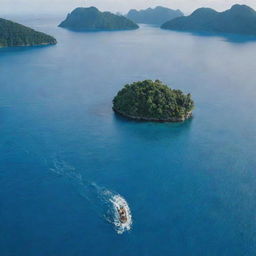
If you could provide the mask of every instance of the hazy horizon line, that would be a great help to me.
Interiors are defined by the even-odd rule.
[[[95,2],[94,4],[90,3],[86,5],[84,3],[78,3],[66,6],[57,5],[57,0],[53,0],[57,7],[49,9],[41,8],[41,5],[37,6],[35,4],[23,9],[17,8],[12,8],[12,4],[5,4],[3,9],[1,7],[0,14],[2,16],[22,16],[27,15],[34,16],[32,15],[39,16],[37,15],[43,16],[66,15],[76,8],[81,7],[89,7],[93,6],[97,8],[101,11],[109,11],[113,13],[120,13],[123,15],[127,14],[129,10],[133,9],[140,10],[144,9],[153,8],[160,6],[176,10],[178,9],[182,11],[185,15],[189,15],[194,11],[199,8],[211,8],[217,11],[224,11],[231,8],[235,4],[242,4],[247,5],[254,9],[256,8],[256,2],[249,4],[250,0],[238,1],[234,1],[230,0],[225,3],[225,5],[219,6],[212,6],[211,2],[206,3],[204,0],[204,4],[200,4],[202,0],[197,0],[198,4],[196,7],[190,8],[190,10],[187,10],[184,5],[180,4],[180,6],[176,5],[171,6],[169,3],[168,5],[165,3],[161,4],[157,3],[153,4],[148,3],[140,7],[135,4],[133,8],[131,4],[124,9],[124,5],[121,11],[117,5],[115,9],[113,6],[105,6],[99,3]],[[28,1],[26,0],[17,0],[20,1]],[[4,1],[9,1],[7,0],[1,0]]]

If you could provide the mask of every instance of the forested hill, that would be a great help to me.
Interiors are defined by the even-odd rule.
[[[90,30],[88,31],[101,30],[126,30],[137,29],[138,25],[132,21],[123,16],[118,15],[108,12],[100,12],[97,8],[93,7],[87,8],[77,8],[71,12],[63,22],[58,26],[74,30],[85,31]]]
[[[25,46],[48,45],[57,43],[56,39],[53,37],[44,33],[36,31],[30,28],[14,22],[4,19],[0,18],[0,47],[4,47]]]
[[[202,32],[221,33],[243,34],[252,35],[256,35],[256,11],[248,6],[244,5],[237,5],[232,6],[232,8],[223,12],[218,12],[212,9],[208,8],[201,8],[196,10],[189,16],[176,18],[163,24],[161,28],[166,29],[184,31],[193,31]]]

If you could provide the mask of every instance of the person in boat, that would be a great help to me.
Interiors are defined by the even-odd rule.
[[[121,223],[125,223],[127,221],[127,217],[126,212],[124,208],[124,207],[121,206],[118,210],[118,212],[120,217],[120,221]]]

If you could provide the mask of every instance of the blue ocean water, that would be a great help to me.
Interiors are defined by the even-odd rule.
[[[161,30],[155,27],[143,26],[137,31],[86,33],[77,33],[56,27],[60,20],[29,19],[22,22],[55,36],[59,42],[56,46],[27,48],[0,49],[0,252],[0,256],[96,256],[100,255],[149,256],[167,255],[180,256],[254,256],[256,249],[256,160],[255,156],[256,140],[256,71],[256,41],[243,37],[205,36]],[[111,109],[113,97],[124,84],[143,79],[159,79],[171,86],[191,93],[196,103],[193,119],[181,124],[135,122],[116,116]],[[104,191],[123,196],[130,206],[133,223],[130,231],[118,234],[105,216]]]

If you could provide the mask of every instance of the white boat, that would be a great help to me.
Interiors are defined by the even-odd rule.
[[[114,223],[116,227],[118,233],[121,234],[126,231],[131,230],[132,220],[131,212],[127,203],[124,198],[123,198],[119,195],[114,195],[110,200],[113,204],[115,212],[114,217]]]
[[[124,224],[128,221],[126,209],[122,206],[121,206],[117,209],[119,216],[119,221],[123,224]]]

